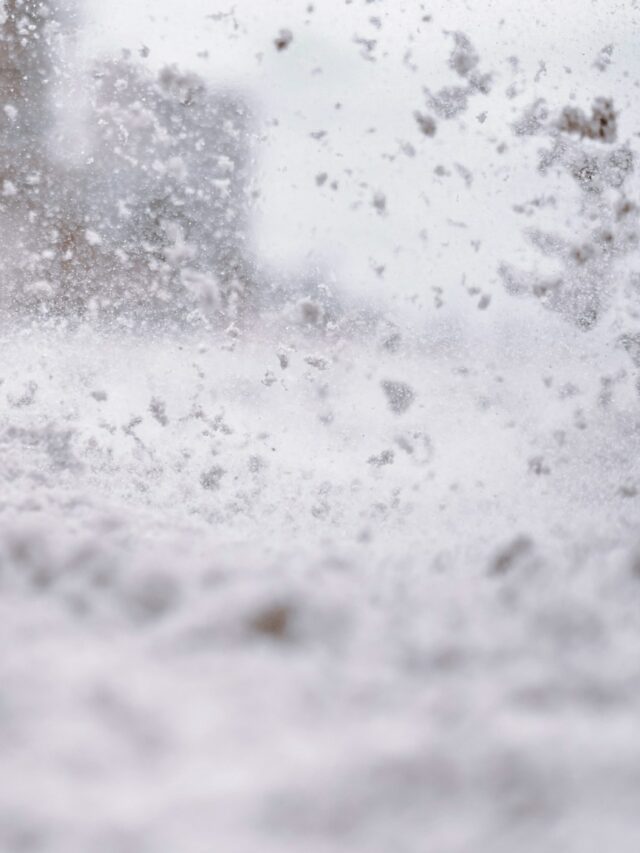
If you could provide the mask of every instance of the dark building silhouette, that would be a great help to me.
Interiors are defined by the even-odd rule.
[[[0,89],[5,107],[0,119],[0,225],[5,235],[1,281],[3,301],[16,309],[79,316],[89,313],[136,326],[165,321],[182,324],[207,318],[237,318],[247,306],[253,277],[247,242],[250,116],[245,101],[233,93],[214,93],[202,78],[167,67],[156,76],[127,56],[98,64],[81,84],[87,103],[88,156],[78,165],[57,155],[52,129],[60,119],[53,108],[55,91],[65,72],[57,58],[61,18],[51,3],[38,0],[8,0],[0,32]]]

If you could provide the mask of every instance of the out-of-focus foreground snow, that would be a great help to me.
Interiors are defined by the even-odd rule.
[[[632,16],[615,21],[615,4],[595,2],[590,24],[571,5],[556,33],[569,57],[542,37],[546,24],[536,19],[531,41],[507,0],[468,17],[464,3],[284,3],[277,23],[252,1],[213,11],[194,1],[186,6],[220,53],[197,42],[199,60],[241,82],[222,97],[192,75],[141,70],[176,58],[154,30],[123,59],[98,63],[80,67],[60,60],[57,98],[78,98],[77,124],[45,132],[31,82],[31,113],[5,103],[0,126],[0,303],[0,851],[52,853],[515,853],[635,853],[640,847],[640,639],[638,227]],[[24,54],[15,28],[9,59],[50,79],[39,37]],[[132,4],[114,4],[114,40],[138,21]],[[96,157],[80,132],[83,121],[93,127]]]
[[[1,507],[2,769],[0,829],[3,849],[60,851],[357,850],[565,850],[634,849],[637,842],[640,584],[637,550],[638,431],[622,386],[606,406],[583,332],[568,333],[557,320],[559,344],[541,357],[532,341],[489,363],[462,342],[448,355],[414,345],[395,355],[374,342],[342,344],[291,336],[279,346],[254,339],[230,349],[227,336],[142,343],[78,334],[9,333],[2,345]],[[547,359],[563,356],[563,368],[546,384]]]

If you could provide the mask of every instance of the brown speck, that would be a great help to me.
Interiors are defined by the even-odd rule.
[[[435,120],[432,116],[417,111],[413,113],[421,133],[428,137],[434,137],[437,130],[437,124]]]
[[[492,562],[490,568],[490,574],[497,575],[503,575],[509,572],[522,558],[531,553],[533,546],[531,539],[524,535],[517,536],[497,553]]]
[[[278,51],[283,51],[289,46],[293,39],[293,33],[288,29],[280,29],[278,36],[274,40],[274,45]]]
[[[257,634],[277,640],[283,640],[289,635],[294,614],[293,608],[287,603],[274,602],[257,611],[251,618],[249,622],[250,629]]]

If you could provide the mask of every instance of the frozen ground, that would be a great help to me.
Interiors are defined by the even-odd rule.
[[[0,730],[1,734],[0,849],[10,851],[135,853],[253,851],[634,851],[639,845],[640,575],[637,551],[638,444],[632,375],[617,381],[607,401],[597,371],[601,342],[543,314],[547,346],[541,353],[534,329],[489,347],[446,333],[453,352],[408,340],[390,353],[383,333],[359,344],[289,332],[200,339],[117,340],[90,332],[7,331],[2,338],[0,458],[3,486],[0,504]]]

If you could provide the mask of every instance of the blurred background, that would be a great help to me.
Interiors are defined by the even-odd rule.
[[[155,68],[169,62],[193,69],[218,86],[230,86],[243,92],[255,116],[253,163],[256,193],[250,222],[257,255],[275,269],[297,270],[319,266],[331,285],[393,308],[406,318],[433,316],[441,291],[442,311],[465,312],[474,323],[489,322],[496,312],[518,310],[506,298],[496,271],[502,261],[530,259],[522,234],[523,219],[512,206],[555,191],[552,178],[542,179],[536,169],[540,138],[514,137],[512,125],[536,99],[545,98],[552,113],[571,103],[586,110],[595,96],[616,96],[621,140],[636,133],[633,105],[638,97],[638,4],[580,0],[559,4],[547,0],[524,6],[514,0],[483,2],[375,2],[335,0],[218,3],[162,0],[101,3],[86,0],[78,53],[86,59],[128,48],[135,55],[148,48],[145,63]],[[469,97],[468,108],[450,119],[438,118],[434,137],[421,132],[415,113],[431,114],[425,92],[455,86],[461,79],[449,65],[455,32],[466,33],[479,57],[478,69],[491,76],[490,91]],[[543,218],[571,230],[570,215],[575,212],[574,188],[565,183],[555,209],[542,211]],[[491,295],[493,308],[481,319],[461,282]],[[282,29],[293,36],[286,48],[278,51],[274,43]],[[606,46],[615,45],[605,64],[597,61]],[[374,202],[384,197],[383,210]]]

